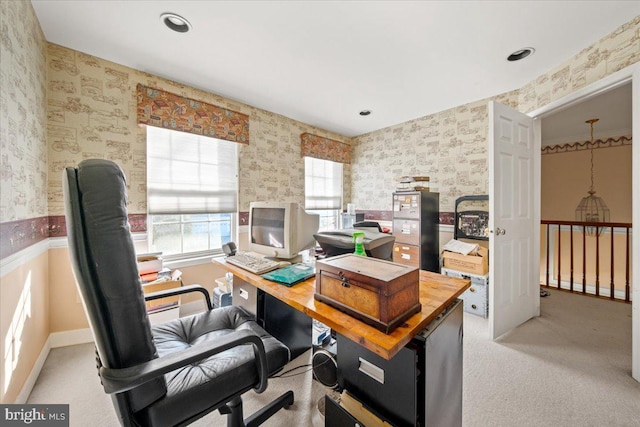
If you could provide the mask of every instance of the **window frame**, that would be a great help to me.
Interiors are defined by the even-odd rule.
[[[211,224],[221,221],[210,218],[205,221],[199,220],[189,221],[185,221],[185,216],[192,215],[211,215],[216,213],[229,215],[230,241],[236,241],[238,233],[238,214],[237,209],[233,212],[217,212],[195,213],[192,214],[179,212],[175,213],[165,213],[153,214],[149,213],[149,194],[148,190],[146,194],[147,206],[147,248],[152,252],[158,252],[163,250],[153,250],[154,222],[154,217],[174,215],[179,216],[179,220],[171,222],[180,226],[180,238],[181,252],[172,254],[163,254],[162,256],[165,263],[172,263],[174,267],[179,265],[182,266],[198,264],[210,261],[211,257],[223,255],[222,245],[227,242],[222,242],[220,247],[210,249],[187,252],[184,252],[185,224],[202,223],[207,223],[209,230],[208,235],[210,240],[211,232]],[[223,142],[235,144],[234,149],[235,158],[232,160],[236,163],[235,173],[235,184],[234,188],[236,195],[236,206],[238,206],[239,188],[239,171],[240,149],[235,142],[228,141]],[[150,143],[149,136],[147,135],[146,145]],[[149,168],[149,158],[147,153],[146,160]],[[162,129],[174,132],[181,132],[168,129]],[[192,134],[195,137],[203,137],[200,135]],[[147,169],[147,181],[149,175]],[[210,138],[216,140],[220,138]]]
[[[319,231],[337,230],[341,228],[341,213],[343,212],[344,196],[344,165],[339,162],[335,162],[331,160],[321,159],[309,156],[304,156],[305,196],[305,210],[312,212],[320,213],[320,226]],[[307,178],[309,178],[308,171],[308,160],[315,162],[329,162],[332,164],[339,165],[340,169],[340,174],[339,185],[340,189],[339,202],[339,207],[334,209],[328,208],[307,208],[308,201],[307,192]],[[329,218],[332,217],[335,222],[335,228],[322,227],[323,218]],[[322,212],[330,212],[334,212],[333,215],[322,215]],[[328,181],[325,175],[324,180]],[[334,194],[329,196],[334,197]]]

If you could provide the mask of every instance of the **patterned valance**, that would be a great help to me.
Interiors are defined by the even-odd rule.
[[[308,133],[303,133],[301,136],[301,155],[326,160],[342,163],[350,164],[351,160],[351,146],[342,142],[322,137]]]
[[[143,124],[210,137],[246,144],[249,144],[249,119],[247,115],[209,104],[167,92],[137,84],[137,118],[138,124]]]

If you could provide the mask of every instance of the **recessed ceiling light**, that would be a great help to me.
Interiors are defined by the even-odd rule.
[[[369,110],[363,110],[358,113],[362,116],[367,116],[371,114],[371,111]]]
[[[526,48],[521,49],[512,53],[512,54],[508,56],[507,60],[513,62],[513,61],[517,61],[525,58],[535,52],[535,49],[530,47],[526,47]]]
[[[182,33],[188,32],[192,27],[190,23],[184,18],[176,14],[172,13],[163,13],[160,17],[161,21],[169,28],[174,31]]]

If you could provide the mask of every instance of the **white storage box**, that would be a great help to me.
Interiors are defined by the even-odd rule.
[[[163,269],[163,262],[162,257],[158,254],[142,254],[137,256],[137,262],[139,274],[141,275],[158,272]]]
[[[488,306],[484,301],[477,299],[472,299],[468,298],[463,301],[464,307],[464,311],[484,318],[488,318]]]
[[[484,275],[479,275],[446,268],[442,268],[441,273],[447,276],[467,279],[471,280],[471,286],[459,298],[464,301],[464,311],[487,318],[488,316],[488,292],[489,278],[488,274]]]

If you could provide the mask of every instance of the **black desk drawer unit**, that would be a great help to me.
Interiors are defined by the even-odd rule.
[[[291,359],[296,358],[310,348],[312,343],[312,319],[302,312],[297,310],[283,302],[250,284],[238,277],[234,276],[232,304],[242,307],[255,316],[257,323],[273,336],[287,346],[291,352]]]
[[[345,388],[366,406],[375,409],[380,417],[387,420],[395,426],[405,426],[454,427],[462,425],[462,346],[463,324],[462,303],[458,300],[390,360],[385,360],[362,346],[338,334],[337,343],[338,380],[340,388]]]

